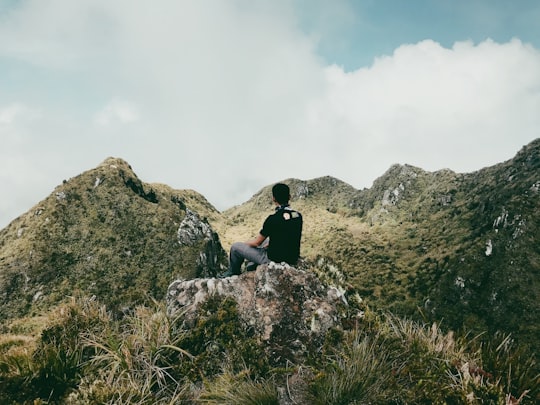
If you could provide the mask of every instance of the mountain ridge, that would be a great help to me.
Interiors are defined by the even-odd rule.
[[[534,299],[540,290],[538,239],[539,222],[540,138],[523,147],[512,159],[469,173],[456,173],[446,168],[432,173],[410,165],[393,165],[367,189],[358,190],[344,182],[328,177],[304,181],[293,179],[284,180],[291,186],[292,205],[304,213],[305,221],[302,254],[312,260],[324,257],[340,268],[348,282],[358,288],[361,295],[377,307],[386,308],[403,315],[432,320],[444,319],[449,328],[494,333],[501,330],[529,343],[537,340],[538,308]],[[222,212],[229,222],[237,224],[234,229],[217,226],[224,243],[245,239],[257,232],[262,220],[270,209],[270,186],[262,189],[245,203]],[[319,181],[325,184],[324,193],[309,193]],[[329,187],[333,182],[337,184],[338,192]]]
[[[220,212],[195,190],[175,190],[164,184],[142,182],[127,162],[115,157],[58,185],[51,194],[0,232],[0,401],[8,403],[52,402],[59,403],[195,403],[253,397],[272,403],[346,403],[359,400],[406,403],[479,402],[537,403],[539,397],[537,352],[540,321],[538,307],[540,272],[540,140],[535,140],[510,160],[472,173],[459,174],[446,169],[431,173],[410,165],[393,165],[367,189],[359,190],[329,175],[311,180],[285,179],[292,189],[292,206],[303,213],[302,259],[297,269],[277,264],[259,266],[255,272],[218,280],[214,278],[226,265],[228,244],[256,235],[265,217],[273,211],[270,186],[264,187],[245,203]],[[325,301],[334,297],[340,305]]]
[[[116,308],[129,307],[148,300],[147,295],[155,297],[163,296],[167,286],[173,278],[178,276],[191,277],[216,274],[225,264],[225,255],[221,248],[218,237],[190,207],[204,207],[211,214],[212,208],[203,197],[192,191],[176,191],[166,186],[143,183],[123,159],[109,158],[95,168],[63,182],[47,197],[0,231],[0,276],[2,317],[19,316],[46,308],[79,290],[86,294],[96,295]],[[191,233],[191,238],[182,238],[181,231]]]
[[[284,179],[291,186],[292,204],[305,215],[302,255],[309,261],[331,266],[373,306],[416,318],[420,316],[433,320],[445,319],[449,328],[496,331],[501,329],[530,343],[537,333],[538,310],[532,299],[538,292],[538,253],[540,138],[523,147],[513,159],[470,173],[456,173],[446,168],[432,173],[408,164],[394,164],[368,188],[360,190],[334,177],[325,176],[309,180]],[[98,166],[57,186],[52,194],[0,231],[0,281],[4,291],[0,301],[5,316],[38,311],[79,287],[87,293],[108,296],[116,307],[129,307],[141,301],[141,290],[156,297],[164,296],[166,285],[176,277],[213,276],[226,265],[226,251],[232,242],[249,238],[257,233],[264,219],[272,210],[270,186],[264,187],[245,203],[220,212],[202,195],[192,190],[175,190],[164,184],[142,182],[127,162],[118,158],[107,158]],[[179,237],[180,228],[189,233],[188,237]],[[52,292],[47,291],[48,282],[55,284]]]

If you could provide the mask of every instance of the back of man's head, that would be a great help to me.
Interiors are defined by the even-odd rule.
[[[274,198],[280,205],[284,205],[288,204],[290,197],[290,191],[289,187],[285,184],[281,183],[278,183],[273,186],[272,190],[272,194]]]

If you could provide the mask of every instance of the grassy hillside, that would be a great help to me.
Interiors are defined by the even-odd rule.
[[[179,229],[188,212],[204,211],[207,215],[220,215],[202,196],[192,191],[179,191],[160,184],[149,185],[140,181],[125,160],[109,158],[96,168],[63,182],[53,193],[0,232],[0,294],[1,319],[37,314],[79,291],[88,295],[94,295],[108,305],[121,311],[147,301],[152,297],[159,299],[163,297],[170,282],[179,277],[190,278],[207,274],[215,274],[226,261],[217,236],[207,229],[206,234],[200,229],[194,229],[194,238],[188,243],[180,242]],[[201,260],[201,252],[206,260]]]
[[[353,301],[366,311],[348,321],[343,330],[331,330],[323,347],[304,363],[274,368],[252,337],[252,331],[238,319],[234,302],[215,300],[203,304],[195,328],[185,330],[181,318],[169,319],[162,299],[171,280],[215,275],[226,263],[225,249],[233,242],[256,236],[265,217],[273,212],[270,184],[243,204],[220,213],[199,193],[140,181],[125,161],[109,158],[99,166],[59,185],[51,195],[0,232],[0,402],[8,404],[195,403],[297,403],[301,404],[376,403],[538,403],[540,391],[536,350],[538,346],[540,246],[540,140],[536,140],[508,161],[473,173],[459,174],[446,170],[432,173],[407,165],[394,165],[368,189],[360,190],[329,176],[306,181],[289,178],[293,207],[301,211],[305,221],[302,248],[307,270],[318,273],[322,281],[341,285],[352,298],[358,292],[364,301]]]
[[[395,165],[376,181],[370,189],[358,190],[336,179],[327,177],[306,181],[291,179],[284,181],[291,186],[292,205],[303,213],[305,224],[301,255],[314,262],[322,257],[342,271],[347,282],[356,288],[372,307],[425,320],[443,320],[446,327],[456,330],[494,333],[502,330],[522,342],[536,347],[540,318],[537,299],[540,295],[540,231],[540,139],[525,147],[512,160],[472,173],[460,174],[445,170],[432,173],[407,165]],[[249,238],[257,233],[265,217],[272,212],[270,185],[260,191],[244,204],[225,211],[221,220],[214,223],[226,247],[234,241]]]

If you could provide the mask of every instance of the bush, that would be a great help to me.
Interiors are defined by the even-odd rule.
[[[317,376],[309,387],[310,399],[313,404],[346,404],[374,402],[379,403],[386,399],[391,376],[391,364],[386,353],[381,353],[379,337],[362,337],[358,335],[354,337],[353,342],[345,345],[340,353],[330,358],[325,370]]]
[[[522,384],[516,392],[520,395],[517,399],[511,395],[512,384],[503,382],[484,369],[480,352],[470,350],[465,341],[456,340],[451,332],[445,333],[435,324],[428,326],[389,315],[378,321],[376,326],[347,333],[346,343],[337,348],[334,355],[329,356],[321,371],[310,384],[310,400],[315,404],[394,403],[419,404],[444,403],[449,404],[476,403],[506,403],[507,399],[514,398],[515,403],[534,403],[534,397],[529,392],[536,392],[537,382],[532,377],[523,382],[516,374],[512,377]],[[508,351],[499,349],[499,361],[489,366],[502,367],[501,375],[521,370]],[[524,364],[521,358],[521,369],[525,368]]]
[[[180,345],[194,356],[194,362],[186,365],[190,368],[184,370],[191,380],[196,381],[220,374],[223,370],[223,364],[231,365],[231,372],[236,373],[249,369],[253,373],[253,377],[264,376],[269,370],[268,361],[264,352],[255,339],[252,330],[242,322],[238,315],[237,305],[234,299],[215,296],[209,298],[206,302],[202,303],[198,311],[192,327],[186,328],[183,335],[180,339]]]
[[[489,373],[482,370],[477,371],[492,382],[496,382],[507,395],[509,399],[526,403],[540,403],[540,374],[534,351],[525,346],[517,346],[511,336],[500,333],[497,333],[488,340],[482,340],[476,339],[469,342],[470,350],[479,351],[483,368],[490,371]]]
[[[330,404],[379,403],[406,404],[461,403],[526,404],[537,403],[539,386],[534,357],[513,348],[513,341],[507,336],[496,336],[491,344],[481,343],[480,339],[456,339],[452,333],[445,333],[436,325],[424,325],[390,315],[378,316],[369,310],[352,331],[332,330],[323,349],[310,364],[288,365],[286,369],[271,369],[263,349],[256,341],[249,327],[241,322],[234,300],[214,297],[201,305],[195,319],[169,319],[163,304],[155,303],[153,307],[140,307],[120,320],[114,320],[102,305],[91,299],[77,298],[52,312],[40,336],[35,338],[12,334],[0,336],[0,403],[11,404],[29,403],[96,404],[106,403],[155,404],[186,403],[233,404],[276,404],[292,392],[296,403]]]
[[[40,399],[50,401],[57,401],[70,390],[76,388],[81,379],[83,363],[93,356],[93,350],[82,343],[81,333],[101,328],[110,320],[104,309],[93,300],[77,299],[73,298],[70,303],[60,306],[49,315],[49,324],[42,332],[32,352],[8,352],[2,355],[0,362],[3,366],[1,376],[2,382],[5,387],[2,394],[7,402],[24,402],[33,399]]]
[[[249,378],[249,374],[246,370],[242,373],[234,374],[228,371],[206,383],[202,392],[199,396],[197,402],[200,403],[222,405],[279,405],[278,393],[274,381],[270,380],[258,380],[254,381]]]
[[[129,398],[129,403],[155,403],[164,398],[174,397],[177,393],[177,387],[181,384],[183,376],[177,372],[184,362],[190,362],[194,358],[188,352],[177,346],[180,336],[174,334],[174,321],[168,318],[163,305],[156,303],[154,308],[138,307],[134,313],[115,323],[108,330],[87,335],[84,344],[95,349],[95,354],[90,360],[86,369],[94,373],[94,379],[100,383],[87,384],[92,396],[99,396],[113,400]]]

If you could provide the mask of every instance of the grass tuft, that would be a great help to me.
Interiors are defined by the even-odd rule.
[[[532,404],[538,401],[538,375],[534,374],[534,358],[514,348],[514,343],[508,335],[498,335],[489,346],[478,338],[456,338],[453,333],[444,331],[436,324],[421,324],[392,315],[378,315],[367,309],[364,317],[356,320],[356,329],[331,332],[320,354],[285,369],[269,368],[270,360],[246,327],[240,322],[234,302],[215,298],[203,304],[196,319],[171,319],[166,314],[165,305],[156,302],[150,307],[139,307],[121,319],[114,319],[104,306],[92,299],[79,297],[51,312],[39,335],[33,330],[31,337],[8,332],[0,337],[0,403],[11,404],[140,404],[272,404],[285,403],[340,404],[383,403],[393,404],[434,403],[459,404],[467,403]]]

